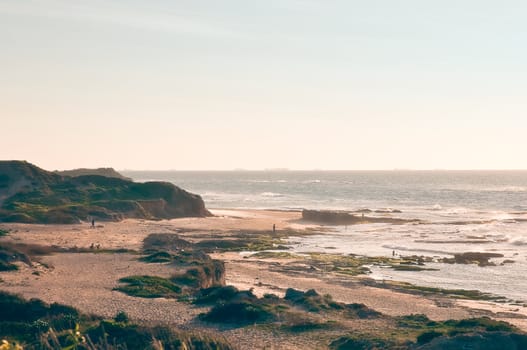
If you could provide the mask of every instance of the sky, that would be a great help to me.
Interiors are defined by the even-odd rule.
[[[157,170],[211,170],[283,168],[298,169],[527,169],[527,2],[508,0],[367,0],[0,0],[0,159],[24,159],[48,170],[109,166],[118,169]]]

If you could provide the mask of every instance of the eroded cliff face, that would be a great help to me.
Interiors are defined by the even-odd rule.
[[[211,215],[200,196],[186,191],[170,183],[158,182],[136,183],[126,179],[96,175],[86,175],[73,177],[60,175],[46,171],[26,162],[18,161],[0,161],[0,222],[53,223],[69,224],[92,219],[117,221],[127,218],[136,218],[156,220],[184,217],[202,217]]]
[[[50,183],[51,184],[59,182],[63,179],[62,176],[44,170],[24,161],[0,161],[0,207],[6,199],[20,192],[30,192],[38,189],[42,191],[49,190]]]

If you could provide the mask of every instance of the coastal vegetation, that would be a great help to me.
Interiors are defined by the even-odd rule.
[[[68,170],[60,171],[55,171],[53,172],[61,176],[76,177],[90,175],[95,175],[107,177],[112,178],[117,178],[132,181],[132,179],[124,176],[112,168],[97,168],[93,169],[87,168],[79,168],[77,169]]]
[[[14,342],[26,349],[36,348],[49,343],[52,349],[62,349],[75,346],[80,349],[237,349],[217,332],[222,329],[279,334],[284,336],[314,339],[322,348],[339,349],[441,349],[444,344],[457,344],[458,348],[483,341],[486,345],[498,340],[514,344],[524,344],[526,336],[510,324],[485,318],[442,321],[433,321],[423,315],[389,316],[363,304],[337,302],[330,294],[320,294],[315,289],[303,290],[288,288],[281,297],[273,294],[257,296],[250,290],[241,290],[225,283],[225,267],[223,262],[211,258],[199,244],[199,240],[191,241],[177,234],[157,233],[144,238],[142,252],[136,259],[145,264],[162,264],[173,268],[173,273],[168,277],[149,275],[133,275],[119,279],[117,290],[136,298],[167,298],[199,310],[193,318],[191,329],[202,330],[211,335],[199,336],[195,332],[181,331],[176,328],[164,328],[155,324],[135,325],[126,313],[118,312],[112,320],[83,315],[73,308],[45,304],[39,301],[27,301],[4,293],[5,302],[15,305],[30,304],[25,311],[12,311],[25,319],[2,319],[2,333],[10,343]],[[422,266],[426,261],[419,257],[370,258],[362,256],[312,253],[299,255],[284,251],[255,253],[259,259],[286,259],[282,268],[287,268],[289,262],[302,263],[309,270],[313,269],[344,275],[350,275],[370,265],[389,266]],[[449,296],[457,298],[486,298],[485,294],[478,294],[474,291],[450,291],[395,283],[384,287],[412,293]],[[11,263],[16,266],[25,260],[31,263],[41,254],[63,252],[61,248],[46,247],[9,243],[9,255],[16,251],[21,259]],[[244,238],[258,240],[258,233]],[[210,240],[210,235],[205,235],[203,240]],[[374,282],[368,280],[361,282],[366,284]]]
[[[527,336],[510,324],[486,318],[477,318],[458,320],[434,321],[423,315],[412,315],[393,317],[384,315],[359,304],[346,304],[334,302],[330,296],[321,296],[313,290],[305,292],[289,289],[283,299],[270,294],[260,298],[248,291],[240,291],[231,286],[218,286],[200,290],[195,294],[194,304],[202,306],[212,306],[208,311],[200,315],[199,319],[207,324],[223,324],[238,327],[253,326],[257,324],[287,333],[342,334],[327,342],[330,349],[430,349],[461,348],[469,346],[489,346],[501,342],[503,349],[521,349],[527,344]],[[37,299],[28,300],[0,291],[0,332],[8,345],[26,349],[38,349],[42,348],[57,349],[192,349],[201,350],[236,349],[225,338],[212,332],[201,334],[153,325],[149,326],[133,324],[124,312],[118,312],[112,320],[82,314],[73,307],[57,304],[48,305]],[[344,319],[380,320],[384,326],[384,331],[368,332],[354,330],[346,335],[348,329]],[[349,315],[351,309],[355,314]]]
[[[27,162],[15,161],[0,161],[0,222],[49,223],[69,224],[92,220],[107,220],[116,221],[126,218],[163,219],[190,216],[205,216],[209,215],[200,196],[192,194],[169,183],[159,182],[136,183],[122,178],[97,175],[65,176],[43,170]]]
[[[0,292],[0,319],[1,349],[55,349],[59,350],[74,349],[101,350],[134,349],[146,349],[159,350],[163,349],[186,350],[229,350],[234,348],[224,339],[218,335],[214,337],[187,331],[176,331],[165,327],[137,325],[129,322],[127,315],[122,312],[117,313],[114,319],[106,319],[82,314],[73,307],[57,304],[48,305],[37,299],[33,299],[28,301],[11,294]]]
[[[0,271],[18,270],[18,267],[15,262],[20,262],[32,267],[34,257],[48,255],[61,250],[57,247],[52,247],[35,244],[16,243],[5,241],[0,241]]]
[[[498,339],[503,339],[512,344],[520,345],[527,341],[527,337],[515,327],[507,323],[486,318],[475,318],[459,320],[433,321],[424,315],[388,316],[359,303],[348,304],[335,301],[329,294],[322,295],[313,290],[302,291],[291,288],[287,289],[283,298],[269,293],[259,298],[250,290],[241,290],[221,282],[204,289],[194,282],[183,294],[182,277],[200,262],[193,250],[201,251],[197,246],[178,237],[179,245],[185,246],[185,250],[160,251],[152,252],[151,245],[147,245],[151,254],[142,257],[142,261],[170,264],[175,266],[189,268],[186,272],[179,273],[179,278],[172,277],[167,279],[155,278],[148,280],[143,276],[136,277],[148,290],[150,281],[155,281],[156,286],[164,292],[151,292],[147,297],[156,295],[180,300],[208,310],[200,314],[197,319],[205,325],[240,328],[256,326],[282,333],[298,334],[341,335],[328,340],[327,346],[331,349],[442,349],[444,344],[455,344],[459,347],[477,343],[490,344]],[[335,268],[355,268],[363,264],[362,257],[307,254],[309,262],[332,263]],[[442,294],[462,298],[497,300],[477,291],[445,290],[402,285],[400,289],[409,292],[413,290],[437,295]],[[365,322],[380,322],[386,331],[355,331],[346,335],[350,330],[346,320]],[[294,255],[281,256],[285,253],[260,252],[256,254],[263,258],[270,256],[276,258],[275,254],[285,258],[307,258]],[[369,259],[368,263],[401,264],[401,259]],[[418,265],[418,261],[413,258],[404,260]],[[130,293],[135,296],[144,297],[141,293],[136,294]],[[201,260],[207,255],[199,254]],[[152,236],[144,241],[151,242]],[[174,285],[166,286],[167,281]]]
[[[139,269],[126,271],[111,281],[116,290],[143,302],[152,302],[156,298],[170,299],[169,303],[178,303],[189,315],[184,327],[193,331],[182,331],[172,324],[169,328],[147,321],[133,324],[143,319],[134,314],[131,318],[124,312],[118,312],[113,319],[84,315],[72,307],[56,304],[48,305],[38,300],[27,300],[5,293],[0,296],[9,307],[6,316],[0,314],[0,331],[10,346],[21,346],[25,349],[41,348],[62,349],[237,349],[219,334],[225,330],[241,333],[273,334],[278,337],[309,338],[321,348],[340,349],[442,349],[450,343],[461,349],[464,345],[502,343],[522,347],[527,340],[523,333],[510,324],[481,317],[461,320],[436,321],[422,315],[390,316],[362,303],[337,301],[329,294],[318,293],[323,289],[300,289],[280,287],[276,294],[260,294],[251,289],[239,289],[225,283],[225,263],[208,255],[216,252],[215,257],[233,256],[227,252],[246,252],[247,259],[237,258],[241,264],[267,261],[271,270],[285,275],[298,276],[338,277],[340,284],[352,281],[348,286],[374,286],[412,294],[425,295],[436,301],[450,298],[501,301],[506,299],[478,291],[431,288],[396,282],[382,282],[352,277],[370,274],[372,266],[405,271],[431,270],[427,263],[440,261],[420,256],[374,257],[310,252],[297,254],[290,250],[286,238],[312,234],[312,231],[276,230],[204,230],[174,227],[173,233],[153,233],[144,238],[142,250],[128,259],[143,268],[148,264],[163,264],[161,276],[146,273]],[[92,208],[96,206],[117,214],[111,220],[129,216],[127,200],[141,204],[156,196],[166,202],[162,184],[144,189],[124,179],[80,174],[74,177],[44,173],[29,167],[35,182],[30,184],[31,190],[18,191],[14,194],[3,192],[2,205],[17,206],[12,215],[25,215],[36,223],[40,214],[49,221],[55,208],[63,214],[73,207]],[[41,256],[56,253],[108,253],[131,252],[125,248],[99,250],[20,243],[7,237],[0,240],[0,270],[15,270],[24,264],[36,266]],[[466,263],[487,266],[497,254],[464,253],[456,255],[446,263]],[[158,219],[167,213],[147,206]],[[3,177],[4,188],[13,188],[10,177]],[[268,287],[256,277],[253,286]],[[198,335],[197,331],[204,331],[206,335]],[[106,201],[109,206],[99,206]]]

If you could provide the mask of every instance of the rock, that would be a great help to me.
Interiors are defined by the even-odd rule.
[[[378,217],[366,216],[362,213],[361,215],[355,215],[347,211],[327,210],[312,210],[304,209],[302,212],[302,217],[304,220],[316,223],[332,225],[347,225],[371,223],[379,223],[402,224],[412,222],[420,222],[417,220],[411,220],[399,218],[387,217]]]
[[[495,258],[500,258],[505,255],[497,253],[473,252],[467,252],[463,253],[454,255],[454,258],[445,258],[440,261],[446,263],[455,264],[477,264],[482,267],[487,266],[495,266],[495,264],[488,259]]]

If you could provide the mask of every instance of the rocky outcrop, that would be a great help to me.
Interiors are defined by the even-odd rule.
[[[466,253],[455,254],[453,258],[445,258],[441,261],[445,263],[456,264],[476,264],[481,267],[488,266],[495,266],[495,263],[489,261],[489,259],[494,258],[501,258],[505,255],[498,253],[476,252],[464,252]]]
[[[201,217],[211,215],[206,208],[200,196],[188,192],[168,182],[156,182],[136,183],[125,179],[97,175],[65,176],[43,170],[27,162],[15,161],[0,161],[0,222],[53,223],[71,224],[84,220],[118,221],[127,218],[136,218],[157,220],[184,217]]]
[[[419,222],[416,220],[412,220],[390,217],[365,216],[363,212],[361,215],[355,215],[347,211],[325,210],[312,210],[304,209],[302,212],[302,219],[310,222],[328,225],[347,225],[373,223],[379,223],[402,224],[412,222]]]

